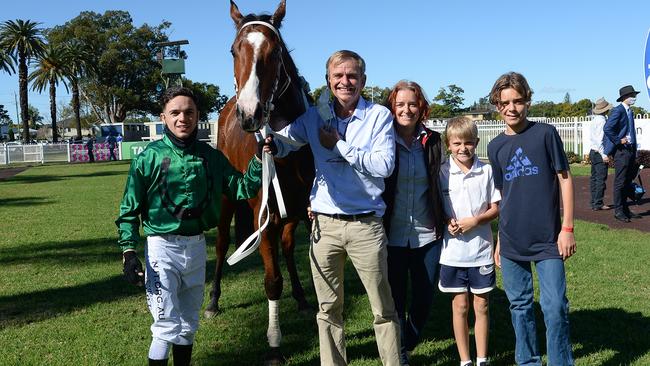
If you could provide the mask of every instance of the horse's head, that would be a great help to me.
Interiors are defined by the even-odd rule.
[[[283,42],[278,31],[285,14],[285,0],[281,1],[273,15],[252,15],[242,16],[236,4],[231,0],[230,14],[237,28],[237,35],[230,50],[233,56],[236,94],[236,111],[243,130],[250,132],[258,131],[271,112],[273,99],[278,91],[278,87],[282,65]]]

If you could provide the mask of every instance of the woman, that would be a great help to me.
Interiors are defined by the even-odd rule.
[[[438,178],[441,164],[445,158],[444,150],[440,134],[425,127],[423,123],[428,113],[428,104],[421,88],[416,82],[400,81],[393,88],[387,99],[387,107],[393,112],[396,135],[396,165],[392,174],[386,181],[384,197],[387,207],[384,217],[384,223],[388,239],[388,276],[395,305],[401,324],[401,363],[408,365],[408,354],[418,343],[429,313],[437,280],[442,238],[445,228],[445,218]],[[410,276],[411,299],[408,313],[405,309],[409,276]]]

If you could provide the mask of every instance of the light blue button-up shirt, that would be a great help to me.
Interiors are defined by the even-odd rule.
[[[397,152],[399,160],[394,205],[392,213],[388,246],[418,248],[434,241],[436,236],[432,208],[428,204],[427,193],[429,188],[428,179],[428,169],[425,163],[423,146],[421,141],[426,132],[420,127],[418,138],[408,142],[404,141],[401,137],[397,135]]]
[[[382,217],[385,211],[385,204],[381,196],[384,190],[384,179],[392,173],[395,161],[395,136],[392,124],[392,116],[389,110],[382,106],[368,102],[361,97],[345,129],[345,133],[332,150],[322,147],[319,138],[319,129],[326,124],[318,113],[317,108],[312,107],[295,121],[276,133],[302,144],[308,143],[312,149],[315,165],[315,179],[310,195],[311,207],[313,211],[326,214],[357,214],[375,211],[375,216]],[[275,141],[278,148],[278,157],[283,157],[299,147],[282,142],[279,137]],[[336,128],[341,129],[343,120],[338,120]]]

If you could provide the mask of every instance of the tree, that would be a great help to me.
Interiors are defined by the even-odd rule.
[[[82,140],[81,129],[81,117],[80,110],[81,106],[80,99],[80,95],[79,80],[87,71],[92,69],[88,63],[90,59],[90,55],[81,43],[77,39],[72,39],[65,43],[64,47],[65,51],[65,57],[67,65],[67,77],[72,89],[72,97],[71,102],[74,114],[76,129],[77,127],[77,140]]]
[[[572,104],[571,102],[571,98],[569,92],[567,92],[564,97],[563,102],[564,103],[568,104]]]
[[[11,120],[7,110],[4,107],[4,105],[0,105],[0,124],[7,124],[11,122]]]
[[[170,25],[169,21],[153,27],[146,24],[136,28],[129,13],[125,11],[107,11],[103,14],[85,11],[64,25],[55,27],[48,35],[54,43],[66,43],[76,39],[87,55],[85,71],[79,79],[79,88],[81,96],[89,103],[94,114],[100,119],[108,123],[122,122],[129,112],[134,111],[154,114],[158,109],[156,86],[161,83],[160,66],[153,56],[158,48],[155,44],[169,40],[164,32]],[[75,83],[71,82],[73,91]]]
[[[68,90],[65,80],[68,74],[68,70],[66,67],[67,61],[64,48],[58,46],[54,46],[50,44],[46,48],[43,54],[39,59],[37,68],[29,75],[29,80],[32,81],[32,89],[41,93],[49,86],[50,108],[50,112],[52,128],[52,136],[53,142],[58,142],[58,136],[56,124],[57,120],[56,95],[56,88],[61,81]]]
[[[436,101],[441,101],[443,106],[447,107],[447,109],[451,111],[452,115],[457,115],[462,111],[462,107],[464,100],[463,96],[464,90],[460,87],[452,84],[444,88],[440,88],[438,94],[434,99]]]
[[[28,105],[28,112],[29,128],[33,129],[37,129],[39,127],[36,125],[42,124],[43,119],[44,119],[40,114],[38,109],[32,105]]]
[[[192,80],[187,79],[183,81],[184,85],[193,91],[199,102],[197,106],[201,121],[207,122],[211,113],[220,112],[225,106],[228,100],[227,95],[221,95],[219,87],[213,84],[197,82],[193,82]]]
[[[429,107],[429,113],[428,118],[435,119],[439,119],[450,118],[454,116],[454,112],[452,110],[450,106],[436,103],[431,103]]]
[[[28,120],[28,63],[34,58],[38,57],[43,53],[44,45],[42,30],[38,27],[39,23],[19,19],[14,21],[10,20],[3,22],[0,28],[0,48],[13,56],[13,58],[18,60],[18,65],[19,87],[21,119],[23,130],[23,140],[26,144],[30,139]]]
[[[0,71],[4,71],[8,73],[8,74],[12,74],[15,72],[14,65],[15,61],[11,54],[6,52],[5,51],[4,49],[0,48]]]
[[[391,89],[387,87],[383,88],[374,86],[367,86],[363,88],[361,94],[364,99],[379,104],[383,104],[387,99],[390,93]]]
[[[313,90],[312,90],[310,94],[315,103],[316,102],[317,102],[321,94],[325,91],[329,93],[329,91],[327,85],[323,85]]]

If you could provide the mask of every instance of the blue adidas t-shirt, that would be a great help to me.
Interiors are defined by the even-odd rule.
[[[569,170],[569,166],[560,136],[552,125],[530,122],[525,130],[515,135],[500,134],[488,144],[488,155],[494,174],[495,187],[501,191],[499,225],[500,255],[513,260],[533,261],[560,257],[557,246],[557,238],[561,228],[560,213],[560,196],[557,172]]]

